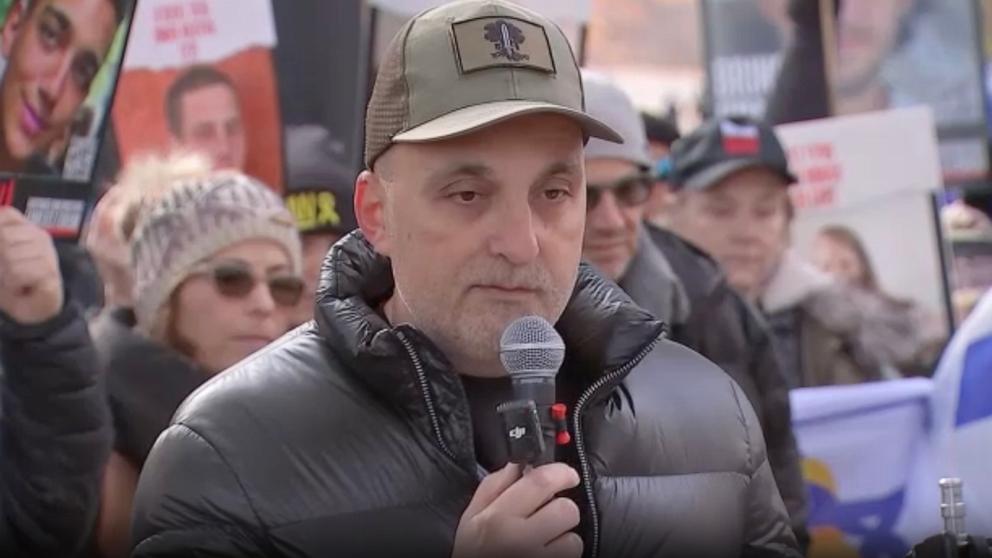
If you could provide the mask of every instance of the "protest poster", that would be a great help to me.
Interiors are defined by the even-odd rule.
[[[932,110],[937,130],[942,174],[947,185],[983,178],[989,166],[978,6],[970,0],[900,0],[854,1],[820,0],[820,18],[811,17],[813,10],[790,10],[787,0],[704,0],[703,12],[710,108],[715,115],[741,114],[762,117],[770,112],[769,102],[792,104],[787,110],[776,106],[775,115],[786,118],[791,113],[807,118],[855,114],[926,105]],[[791,86],[770,99],[782,79]],[[796,64],[783,69],[783,59],[794,55]],[[802,73],[811,68],[822,68],[821,75],[811,76]],[[802,26],[797,26],[795,13],[804,13]],[[821,41],[807,40],[816,33]],[[825,95],[825,103],[812,103]],[[786,80],[780,72],[793,73]]]
[[[815,263],[818,258],[818,238],[825,227],[842,227],[853,232],[863,245],[882,291],[893,298],[911,301],[930,317],[926,322],[946,335],[950,319],[948,304],[948,278],[944,270],[941,235],[934,206],[934,194],[942,188],[941,169],[932,113],[928,107],[910,108],[781,125],[775,128],[787,152],[790,166],[799,181],[790,192],[797,213],[792,232],[797,251]]]

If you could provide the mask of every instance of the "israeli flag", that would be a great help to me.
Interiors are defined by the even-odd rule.
[[[810,506],[809,528],[812,538],[810,557],[902,558],[916,543],[943,530],[938,481],[943,477],[961,477],[966,508],[965,530],[970,534],[992,537],[992,294],[990,290],[953,338],[932,379],[907,379],[856,385],[798,389],[791,393],[794,430],[801,453]]]
[[[921,527],[912,511],[920,455],[926,454],[928,411],[932,383],[926,378],[868,384],[799,389],[792,392],[794,430],[802,457],[810,511],[808,526],[812,538],[811,557],[903,558],[915,542],[928,535],[938,525],[935,520]]]
[[[938,475],[942,477],[958,477],[962,479],[966,513],[965,525],[968,532],[992,537],[992,289],[985,295],[958,331],[945,351],[934,377],[934,392],[932,400],[934,456]]]

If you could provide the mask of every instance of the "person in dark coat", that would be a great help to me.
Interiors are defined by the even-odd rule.
[[[652,185],[649,173],[650,161],[642,122],[627,95],[606,77],[583,70],[587,110],[620,132],[626,141],[619,145],[592,138],[585,149],[588,190],[599,202],[588,204],[584,257],[611,277],[639,305],[671,326],[671,339],[696,351],[718,365],[740,385],[757,414],[768,446],[769,460],[798,539],[806,542],[806,501],[799,454],[791,426],[791,412],[786,381],[774,353],[770,333],[758,315],[728,285],[716,262],[673,233],[645,222],[650,204],[646,193],[659,185]]]
[[[0,555],[13,558],[72,557],[84,549],[99,510],[100,479],[110,451],[112,432],[97,359],[80,306],[67,296],[54,245],[46,232],[23,217],[16,209],[0,207],[0,403]]]

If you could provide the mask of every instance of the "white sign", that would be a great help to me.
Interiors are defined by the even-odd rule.
[[[779,126],[776,130],[788,154],[790,166],[800,182],[790,191],[798,213],[792,230],[794,245],[808,260],[813,260],[816,237],[823,227],[840,225],[853,231],[863,244],[883,292],[914,301],[927,311],[937,328],[946,318],[937,225],[930,195],[942,185],[940,158],[931,110],[925,106],[905,109],[825,119]]]
[[[213,63],[251,47],[271,48],[277,43],[272,12],[271,0],[142,0],[137,5],[124,61],[124,69],[144,69],[158,70],[187,66],[193,63]]]
[[[794,192],[794,200],[799,209],[825,209],[846,207],[862,204],[897,193],[934,191],[942,186],[941,169],[934,121],[931,110],[926,106],[780,125],[776,130],[787,151],[792,169],[800,181]]]

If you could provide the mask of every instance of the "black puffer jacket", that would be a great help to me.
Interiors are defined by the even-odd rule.
[[[703,252],[669,231],[647,224],[651,237],[668,260],[683,284],[690,301],[690,315],[686,321],[673,327],[673,339],[700,353],[718,365],[732,377],[743,390],[757,415],[765,437],[770,461],[780,492],[789,512],[795,533],[804,546],[808,539],[806,526],[807,512],[805,489],[800,466],[800,457],[792,429],[789,387],[776,354],[771,331],[757,311],[731,289],[717,263]]]
[[[208,383],[186,401],[146,462],[136,498],[133,533],[138,557],[206,555],[215,556],[450,556],[457,523],[479,483],[470,410],[461,380],[433,344],[410,326],[390,327],[375,309],[394,289],[388,260],[377,256],[359,233],[354,233],[331,250],[318,296],[317,319]],[[561,458],[577,467],[584,480],[574,496],[583,512],[580,530],[590,556],[734,556],[744,552],[792,555],[796,546],[766,458],[759,425],[742,391],[712,364],[679,345],[659,340],[663,327],[618,290],[584,266],[570,304],[556,326],[569,348],[559,380],[560,398],[569,403],[574,442]]]
[[[100,481],[110,450],[111,437],[110,420],[96,357],[81,311],[75,304],[68,304],[60,315],[46,323],[33,326],[20,326],[0,317],[0,361],[3,365],[0,416],[0,555],[6,558],[71,557],[80,552],[93,527],[99,507]]]

